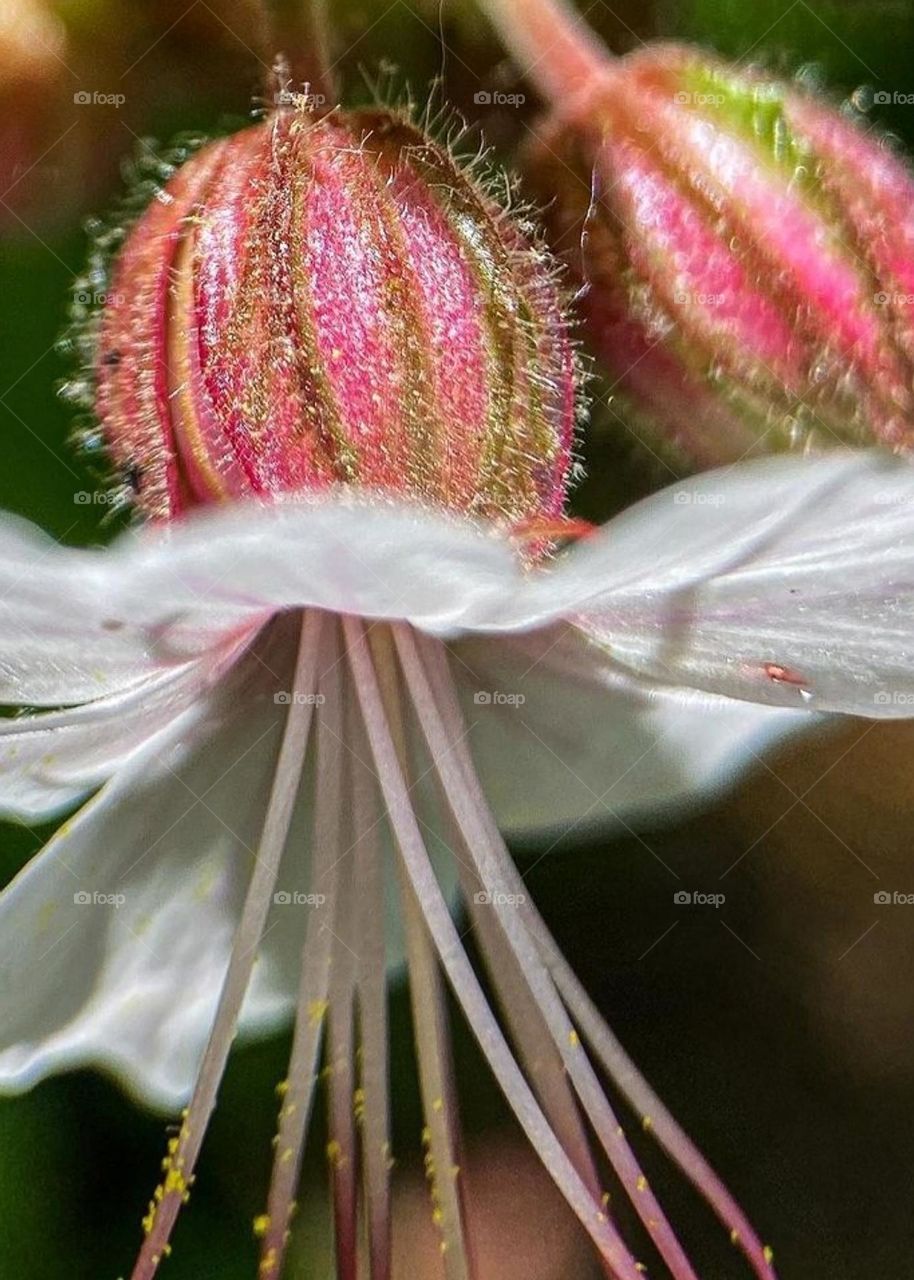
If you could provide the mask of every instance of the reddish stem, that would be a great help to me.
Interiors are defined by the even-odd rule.
[[[263,0],[266,17],[268,52],[271,61],[277,58],[280,69],[276,89],[302,93],[305,89],[323,105],[331,107],[337,103],[338,88],[332,61],[332,46],[328,13],[328,0]]]
[[[592,77],[605,75],[610,64],[611,55],[567,0],[480,0],[480,4],[502,36],[526,76],[536,84],[544,97],[557,106],[571,98],[576,98]]]

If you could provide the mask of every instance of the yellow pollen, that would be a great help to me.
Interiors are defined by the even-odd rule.
[[[772,1263],[774,1255],[771,1247],[766,1245],[763,1250],[763,1255],[765,1260],[769,1265]]]
[[[642,1127],[645,1132],[651,1131],[653,1124],[653,1120],[649,1115],[645,1115],[642,1120]]]
[[[639,1192],[644,1192],[647,1188],[648,1185],[646,1177],[644,1175],[640,1175],[637,1181],[636,1187]]]
[[[262,1214],[255,1217],[253,1221],[253,1231],[256,1238],[263,1238],[269,1229],[271,1224],[271,1220],[268,1214]]]
[[[568,1042],[571,1047],[577,1047],[580,1043],[578,1035],[576,1031],[573,1028],[569,1033],[568,1038]]]
[[[308,1014],[310,1025],[313,1027],[319,1024],[325,1016],[329,1008],[329,1003],[325,1000],[314,1000],[309,1003],[308,1008]]]

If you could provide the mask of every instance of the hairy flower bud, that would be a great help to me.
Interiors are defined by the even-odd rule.
[[[574,362],[548,261],[440,147],[404,119],[384,110],[332,113],[316,119],[303,108],[279,112],[261,124],[203,148],[175,172],[131,231],[116,259],[94,353],[97,408],[108,445],[148,517],[173,517],[191,504],[346,484],[511,523],[559,515],[570,469],[575,394]]]
[[[583,301],[590,335],[631,413],[698,466],[726,462],[760,450],[878,441],[898,450],[914,446],[914,181],[905,164],[853,121],[800,84],[778,81],[757,70],[735,69],[687,47],[655,45],[604,66],[571,104],[560,104],[538,143],[533,171],[553,203],[553,230],[587,288]]]

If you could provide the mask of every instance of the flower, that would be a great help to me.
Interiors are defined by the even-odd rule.
[[[600,52],[574,16],[554,0],[513,5],[487,3],[544,89],[552,110],[531,151],[531,175],[552,206],[553,241],[562,246],[585,290],[581,301],[591,339],[631,420],[695,467],[719,465],[757,452],[877,441],[897,450],[910,450],[914,436],[912,361],[914,354],[914,183],[908,165],[821,95],[758,69],[731,66],[699,49],[654,43],[618,60]],[[533,22],[536,35],[528,48],[518,26]]]
[[[539,824],[568,829],[604,806],[622,823],[647,804],[651,812],[735,768],[744,751],[797,724],[799,708],[894,716],[910,714],[914,470],[903,461],[838,452],[824,459],[774,459],[708,475],[646,501],[545,567],[525,570],[507,540],[471,519],[330,491],[289,504],[231,503],[127,535],[107,551],[62,550],[13,520],[2,525],[3,701],[58,708],[2,722],[1,804],[26,819],[56,812],[107,778],[101,789],[6,892],[0,905],[1,1079],[19,1087],[72,1062],[103,1062],[155,1101],[177,1104],[197,1085],[154,1210],[136,1277],[152,1275],[189,1182],[242,1004],[247,1027],[265,1027],[296,1007],[296,1039],[280,1124],[279,1156],[264,1238],[264,1275],[278,1273],[320,1038],[329,1036],[332,1158],[343,1274],[353,1237],[354,1157],[351,1100],[357,1086],[374,1255],[380,1268],[387,1234],[386,1066],[383,982],[385,878],[398,870],[431,1150],[444,1244],[464,1256],[462,1205],[453,1179],[455,1106],[448,1083],[437,965],[441,964],[519,1121],[616,1275],[635,1280],[635,1263],[606,1214],[571,1098],[576,1094],[675,1276],[692,1274],[610,1113],[591,1064],[602,1064],[676,1161],[701,1185],[762,1276],[771,1270],[749,1225],[626,1059],[547,934],[499,835]],[[510,1047],[468,963],[446,903],[458,882],[512,1030]],[[356,1077],[351,1015],[358,1006],[361,1055]]]
[[[625,1055],[548,935],[502,835],[578,828],[604,810],[617,822],[660,811],[730,777],[749,753],[817,711],[906,716],[911,698],[914,467],[868,453],[756,462],[664,492],[562,552],[561,502],[568,478],[574,376],[547,264],[439,150],[391,117],[332,114],[317,121],[286,115],[199,154],[174,176],[119,250],[109,308],[89,330],[104,431],[149,520],[105,551],[62,550],[20,521],[0,522],[0,701],[33,709],[0,723],[0,809],[28,820],[57,814],[99,788],[0,899],[0,1083],[19,1088],[74,1062],[107,1065],[153,1102],[189,1106],[167,1152],[133,1278],[154,1276],[186,1198],[236,1028],[262,1029],[293,1013],[295,1030],[266,1212],[256,1220],[264,1279],[280,1275],[321,1054],[329,1064],[329,1158],[339,1275],[354,1275],[362,1207],[372,1276],[389,1274],[389,1147],[385,968],[407,962],[426,1120],[426,1165],[450,1275],[470,1270],[442,978],[446,978],[523,1130],[617,1280],[642,1274],[609,1213],[583,1118],[629,1196],[657,1252],[677,1280],[695,1275],[600,1086],[600,1067],[715,1210],[760,1277],[773,1275],[771,1257],[732,1198]],[[505,1021],[497,1017],[464,950],[450,907],[465,904]],[[334,362],[336,343],[359,374]]]

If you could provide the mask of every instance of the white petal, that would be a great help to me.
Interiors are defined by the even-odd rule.
[[[581,623],[629,670],[668,685],[689,687],[756,702],[875,716],[910,716],[914,711],[914,465],[875,453],[838,453],[806,458],[780,458],[750,463],[683,482],[637,505],[570,557],[551,583],[532,583],[531,598],[540,595],[538,617],[551,594],[552,606],[580,616]]]
[[[188,1099],[210,1028],[264,817],[286,709],[274,696],[290,688],[298,622],[292,615],[275,622],[216,688],[203,694],[154,739],[143,744],[101,792],[71,819],[0,897],[0,1089],[27,1088],[51,1072],[92,1064],[112,1072],[148,1104],[172,1111]],[[295,1003],[307,913],[315,908],[293,898],[320,890],[310,883],[311,794],[304,786],[276,886],[294,900],[273,906],[241,1018],[242,1031],[256,1033],[273,1029],[287,1017]],[[403,954],[397,923],[397,888],[392,876],[386,902],[390,965],[400,966]],[[443,879],[447,894],[454,893],[453,868]]]
[[[148,632],[113,614],[106,553],[61,547],[36,527],[6,514],[0,516],[0,703],[48,706],[77,703],[119,692],[160,669],[162,663],[151,653]]]
[[[251,503],[201,512],[165,530],[148,530],[126,537],[109,552],[105,567],[116,615],[147,627],[164,660],[199,651],[206,634],[214,635],[275,610],[309,605],[370,618],[406,619],[434,633],[460,630],[500,615],[506,596],[524,590],[524,576],[509,543],[468,520],[362,497],[327,496],[302,499],[293,504],[270,506]]]
[[[210,699],[202,698],[160,738],[145,746],[101,793],[70,820],[0,898],[0,1087],[23,1088],[60,1068],[95,1063],[115,1073],[146,1101],[169,1108],[179,1104],[189,1092],[212,1019],[263,816],[285,709],[273,702],[274,675],[252,659]],[[247,1020],[262,1027],[282,1004],[271,991],[253,998]],[[282,680],[290,677],[281,652],[264,651],[261,658]],[[290,979],[270,964],[270,982]]]
[[[27,820],[50,817],[71,806],[122,767],[136,750],[180,715],[219,678],[220,673],[236,658],[238,646],[234,644],[172,671],[163,671],[102,699],[64,710],[0,720],[0,813]]]
[[[104,653],[99,687],[122,687],[128,657],[143,674],[187,661],[277,610],[307,605],[373,618],[405,619],[434,634],[523,631],[577,614],[620,662],[650,679],[754,701],[883,715],[907,715],[914,684],[914,465],[877,454],[838,453],[753,462],[683,483],[636,506],[545,571],[523,573],[507,541],[467,521],[362,497],[307,497],[279,507],[251,503],[204,512],[175,525],[130,536],[105,553],[47,551],[73,567],[76,583],[91,582],[108,607],[104,619],[93,595],[94,627],[120,639],[121,651]],[[33,635],[25,636],[30,687],[83,685],[89,668],[72,635],[55,632],[49,615],[46,649],[32,652]],[[8,685],[24,689],[28,683],[19,670]],[[0,644],[0,672],[8,658]]]
[[[815,718],[801,712],[762,707],[691,691],[673,690],[635,679],[575,628],[561,624],[527,634],[496,638],[472,637],[452,643],[452,668],[464,708],[471,747],[483,787],[504,832],[514,836],[571,834],[580,839],[592,829],[624,828],[671,816],[676,810],[730,784],[775,740],[812,724]]]

